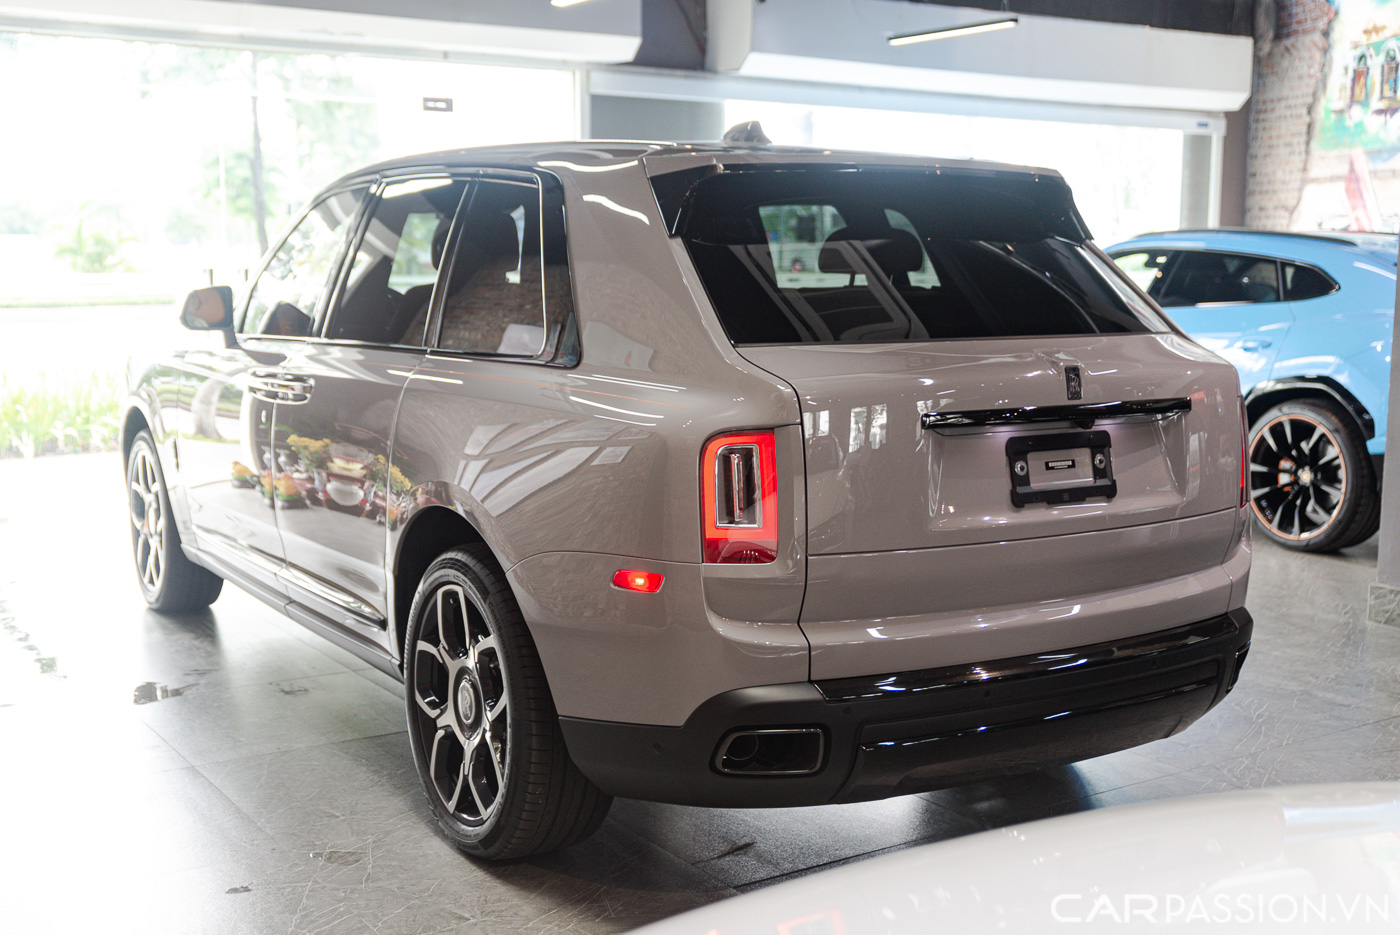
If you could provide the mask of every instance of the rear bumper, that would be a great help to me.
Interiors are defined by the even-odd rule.
[[[571,756],[586,775],[604,791],[620,796],[708,807],[793,806],[858,801],[947,787],[1091,758],[1177,734],[1207,712],[1232,689],[1250,642],[1253,618],[1243,608],[1191,625],[1124,640],[987,663],[873,677],[753,687],[725,692],[706,701],[679,728],[560,718]],[[715,763],[720,742],[737,728],[818,728],[823,734],[821,761],[817,770],[801,776],[750,776],[721,773]]]

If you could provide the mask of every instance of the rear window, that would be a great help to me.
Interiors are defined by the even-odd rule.
[[[969,338],[1167,331],[1171,329],[1113,265],[1090,247],[1066,186],[1055,179],[892,170],[798,170],[727,172],[697,181],[676,224],[731,341],[737,344],[902,342]]]

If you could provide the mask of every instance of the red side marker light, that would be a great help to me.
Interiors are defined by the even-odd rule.
[[[664,576],[660,574],[638,570],[617,570],[613,576],[612,581],[613,586],[626,590],[644,593],[654,593],[659,591],[664,581]]]

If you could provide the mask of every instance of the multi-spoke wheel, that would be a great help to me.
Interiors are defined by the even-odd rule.
[[[178,530],[170,512],[169,497],[154,444],[148,432],[143,430],[136,435],[128,455],[126,474],[133,549],[137,572],[144,597],[153,609],[165,612],[183,612],[207,607],[218,597],[223,583],[221,578],[190,561],[181,550]]]
[[[428,775],[434,791],[447,811],[462,824],[473,825],[486,821],[501,800],[509,735],[507,683],[496,638],[483,613],[468,600],[462,586],[447,583],[437,589],[425,611],[410,658],[415,670],[413,700],[415,727],[428,751]]]
[[[471,854],[496,859],[516,858],[573,844],[595,831],[612,801],[581,775],[568,756],[539,658],[509,587],[487,548],[471,545],[442,555],[426,572],[416,593],[403,648],[406,701],[410,741],[428,800],[441,828],[459,847]]]
[[[1251,428],[1249,448],[1249,478],[1251,507],[1262,530],[1275,541],[1290,548],[1311,551],[1330,551],[1359,543],[1374,533],[1379,521],[1379,501],[1372,464],[1359,432],[1348,416],[1329,400],[1291,400],[1269,409]]]

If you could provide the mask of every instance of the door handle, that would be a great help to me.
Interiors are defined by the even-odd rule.
[[[255,396],[269,402],[289,404],[303,404],[308,402],[310,394],[314,388],[314,380],[310,377],[289,373],[275,371],[255,370],[250,373],[249,390]]]
[[[1255,351],[1270,347],[1273,341],[1266,339],[1246,339],[1239,342],[1237,346],[1241,349],[1247,351]]]

